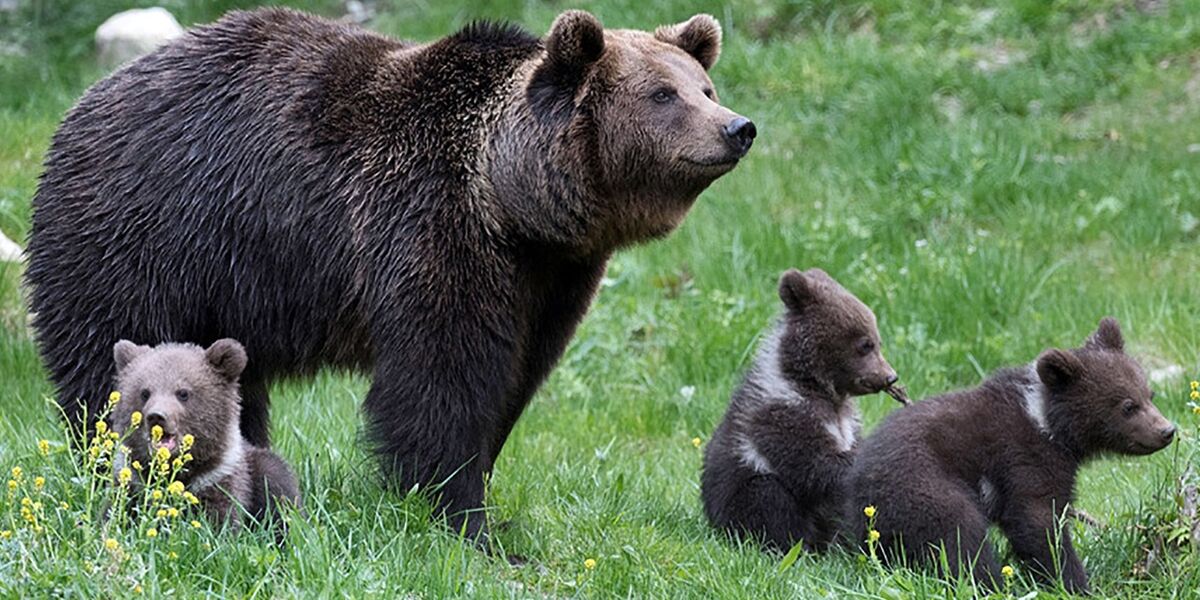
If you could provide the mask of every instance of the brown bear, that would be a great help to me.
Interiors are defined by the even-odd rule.
[[[899,377],[882,355],[875,316],[869,308],[819,268],[803,272],[792,269],[782,275],[778,290],[786,311],[761,345],[757,358],[734,394],[726,414],[706,448],[701,489],[704,510],[711,524],[737,537],[749,537],[781,551],[802,540],[809,550],[823,550],[838,532],[844,498],[844,482],[855,455],[860,426],[854,397],[892,388]]]
[[[121,398],[113,412],[113,429],[124,438],[130,456],[118,455],[118,462],[132,464],[136,459],[146,470],[158,448],[166,448],[174,458],[181,454],[181,439],[191,434],[190,459],[176,476],[198,499],[213,523],[239,526],[243,512],[256,521],[283,525],[277,510],[281,500],[299,506],[300,494],[296,476],[280,457],[268,449],[253,446],[243,439],[239,425],[240,404],[238,379],[248,361],[243,346],[233,339],[220,339],[206,349],[190,344],[162,344],[152,348],[121,340],[112,347],[116,368],[116,388]],[[141,413],[141,423],[133,425],[133,413]],[[155,427],[161,428],[161,436],[156,439],[151,433]]]
[[[1068,591],[1083,593],[1089,589],[1086,572],[1071,543],[1070,531],[1062,526],[1073,498],[1077,471],[1086,461],[1106,453],[1139,455],[1152,453],[1170,444],[1176,428],[1155,408],[1145,375],[1135,360],[1125,354],[1122,334],[1117,321],[1106,317],[1080,349],[1048,349],[1031,365],[1000,370],[976,388],[938,396],[893,412],[864,443],[850,475],[851,501],[846,509],[859,541],[869,534],[865,507],[875,506],[874,525],[884,558],[938,564],[943,547],[951,575],[956,576],[968,564],[975,581],[988,588],[1001,581],[1001,567],[985,537],[989,523],[996,523],[1007,537],[1015,554],[1045,582],[1060,578]]]
[[[77,422],[82,402],[97,409],[111,374],[105,355],[116,339],[209,343],[224,336],[245,340],[249,361],[242,379],[242,432],[253,445],[268,445],[268,385],[282,376],[311,374],[323,366],[360,370],[373,378],[364,405],[368,437],[395,489],[438,489],[439,511],[473,538],[485,529],[483,484],[516,420],[561,354],[593,299],[607,261],[616,249],[670,233],[705,187],[737,165],[757,135],[753,123],[721,106],[707,71],[719,58],[722,29],[707,14],[648,32],[605,29],[591,14],[572,10],[558,16],[544,40],[509,25],[476,23],[434,43],[405,43],[347,25],[280,8],[231,13],[212,25],[198,28],[95,84],[73,108],[54,137],[35,198],[26,274],[38,345],[63,408]]]

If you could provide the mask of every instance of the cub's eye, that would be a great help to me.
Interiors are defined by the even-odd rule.
[[[140,393],[141,401],[145,402],[149,400],[151,396],[151,391],[147,389],[143,389]]]
[[[190,394],[188,390],[182,389],[176,391],[176,396],[180,402],[187,402],[189,398]]]
[[[652,94],[652,100],[658,104],[665,104],[671,102],[676,97],[676,93],[672,90],[668,89],[659,89]]]
[[[1131,399],[1127,399],[1122,402],[1121,410],[1124,416],[1130,416],[1134,414],[1138,411],[1139,406]]]
[[[869,354],[875,350],[875,343],[870,339],[863,339],[859,344],[857,349],[860,355],[865,355]]]

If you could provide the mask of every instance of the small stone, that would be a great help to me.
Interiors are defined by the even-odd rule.
[[[160,6],[144,9],[134,9],[121,12],[110,17],[96,29],[95,38],[98,59],[103,65],[116,66],[137,58],[152,51],[161,45],[183,34],[183,29],[170,12]]]

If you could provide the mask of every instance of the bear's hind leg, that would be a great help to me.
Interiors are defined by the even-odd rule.
[[[243,438],[256,447],[265,448],[270,448],[269,385],[263,377],[244,373],[241,383],[241,405],[240,428]]]
[[[825,541],[821,539],[817,528],[810,517],[802,513],[793,496],[774,476],[760,475],[750,479],[730,497],[725,509],[722,527],[736,536],[754,539],[773,549],[786,552],[798,542],[803,541],[807,550],[812,551],[822,549]]]

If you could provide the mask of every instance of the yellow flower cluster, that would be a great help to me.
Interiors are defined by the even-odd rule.
[[[870,519],[875,517],[876,513],[876,508],[872,505],[864,507],[863,512],[866,517]]]
[[[872,528],[868,533],[868,540],[873,543],[878,541],[881,535],[879,531]]]
[[[1005,579],[1012,579],[1015,573],[1013,568],[1008,565],[1002,566],[1001,573]]]
[[[141,424],[143,416],[140,411],[134,411],[130,417],[130,422],[131,426],[135,428]]]
[[[587,558],[584,562],[584,567],[588,570],[592,570],[596,567],[597,563],[596,559],[591,558]]]

